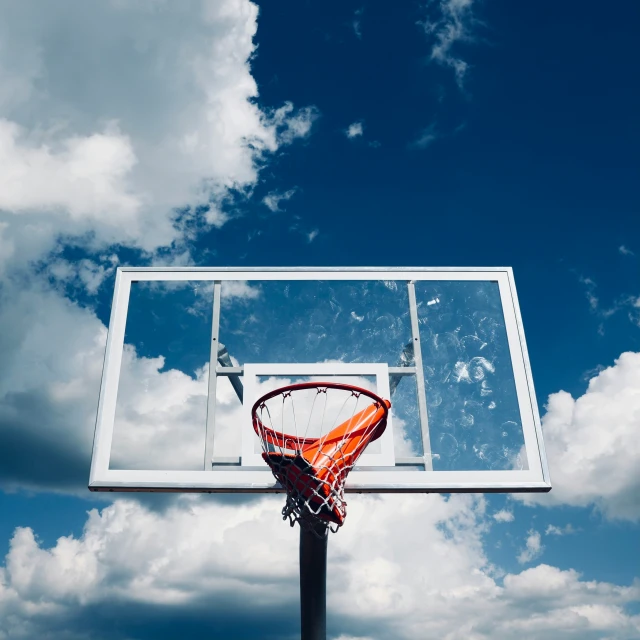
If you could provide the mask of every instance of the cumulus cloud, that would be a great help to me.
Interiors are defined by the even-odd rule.
[[[17,286],[6,280],[0,290],[0,324],[4,329],[0,335],[0,482],[6,488],[24,487],[75,491],[86,485],[106,336],[106,329],[91,311],[68,300],[59,292],[34,283],[27,285],[22,280]]]
[[[252,187],[268,155],[299,138],[308,136],[318,111],[311,107],[297,109],[289,102],[276,109],[261,109],[255,99],[258,93],[250,68],[259,9],[248,0],[196,1],[190,3],[114,2],[90,6],[78,0],[71,0],[55,6],[27,1],[0,11],[0,183],[0,268],[6,268],[8,258],[23,264],[47,255],[61,235],[81,236],[96,246],[122,243],[149,251],[169,245],[184,234],[174,208],[191,206],[205,225],[221,226],[227,218],[219,206],[230,189],[242,192]]]
[[[283,210],[279,207],[281,202],[290,200],[292,196],[296,193],[297,189],[293,188],[283,192],[275,191],[270,192],[263,198],[262,202],[273,212],[278,212]]]
[[[618,249],[619,253],[626,256],[632,256],[636,254],[630,249],[624,245],[621,245]]]
[[[32,280],[29,286],[14,287],[7,281],[0,291],[0,323],[5,329],[0,336],[0,350],[3,365],[0,369],[0,483],[5,489],[26,488],[53,491],[84,492],[87,480],[107,329],[91,310],[70,301],[59,291]],[[193,377],[175,369],[163,369],[165,360],[161,353],[154,357],[140,357],[131,346],[124,353],[114,437],[113,463],[122,468],[140,467],[141,461],[153,468],[202,468],[202,438],[206,417],[207,369],[208,353],[203,358],[202,367]],[[237,455],[237,434],[233,427],[239,420],[241,408],[227,380],[222,380],[218,388],[220,411],[230,416],[219,437],[220,456],[230,449]],[[225,287],[225,303],[230,304],[261,295],[259,290],[243,281]]]
[[[31,529],[16,529],[5,566],[0,572],[0,637],[29,638],[53,624],[55,629],[61,621],[64,631],[55,637],[75,637],[71,632],[88,623],[83,619],[92,608],[104,614],[105,607],[113,612],[134,607],[151,630],[159,622],[147,619],[164,607],[170,607],[179,618],[181,606],[199,620],[229,618],[228,608],[239,619],[247,620],[237,605],[255,612],[273,607],[281,611],[283,607],[293,608],[297,594],[296,537],[290,527],[282,526],[273,499],[247,504],[212,504],[202,500],[183,498],[180,507],[169,508],[164,514],[153,513],[133,502],[119,501],[101,512],[91,511],[81,538],[61,537],[52,549],[42,549]],[[96,621],[92,636],[100,630],[101,637],[127,637],[118,627],[126,621],[126,614],[117,626],[107,620]],[[261,542],[259,529],[270,530],[269,539]],[[292,621],[278,629],[285,632],[296,624]]]
[[[114,425],[110,467],[116,469],[164,469],[201,470],[203,463],[203,440],[206,421],[208,366],[198,370],[195,379],[175,368],[161,373],[166,360],[161,356],[154,358],[138,357],[133,347],[125,344]]]
[[[430,16],[420,23],[426,32],[434,41],[431,51],[431,59],[442,65],[450,67],[454,72],[457,84],[462,88],[469,67],[468,63],[452,51],[457,43],[472,40],[471,28],[476,22],[472,11],[474,0],[430,0],[427,4]]]
[[[262,291],[259,286],[251,285],[246,281],[232,281],[228,280],[221,283],[221,290],[222,300],[223,304],[229,304],[241,300],[250,300],[258,298],[262,295]]]
[[[498,522],[510,522],[514,521],[514,516],[512,512],[505,510],[501,510],[493,514],[493,518]]]
[[[410,148],[419,149],[424,149],[430,146],[438,137],[434,124],[431,124],[420,132],[420,134],[409,145]]]
[[[0,167],[2,167],[0,189],[0,208],[15,214],[46,208],[55,210],[64,209],[72,220],[104,218],[111,214],[111,223],[118,225],[135,218],[142,205],[142,195],[132,191],[127,183],[127,177],[138,162],[129,137],[121,133],[116,124],[107,127],[104,131],[83,137],[73,136],[57,140],[57,149],[52,149],[47,143],[33,144],[28,138],[29,132],[15,123],[2,119],[0,123]]]
[[[348,126],[345,132],[346,138],[352,139],[363,135],[363,128],[364,126],[362,121],[356,121]]]
[[[552,566],[542,564],[517,574],[504,577],[504,590],[515,610],[530,605],[530,615],[519,619],[515,617],[503,623],[503,632],[496,637],[525,637],[534,639],[543,638],[561,633],[566,637],[602,639],[602,632],[606,633],[608,638],[633,638],[640,628],[640,616],[625,614],[622,604],[637,600],[640,595],[640,585],[636,581],[630,588],[602,582],[581,580],[579,573],[573,570],[564,571]]]
[[[542,423],[553,488],[544,498],[533,494],[512,496],[529,504],[553,505],[593,506],[607,518],[634,521],[640,521],[640,475],[637,470],[640,460],[640,441],[637,436],[640,425],[640,353],[625,352],[617,359],[614,365],[603,370],[591,379],[585,393],[576,399],[563,390],[549,397]]]
[[[280,520],[280,495],[246,503],[227,504],[199,496],[184,496],[161,512],[153,512],[138,503],[120,499],[100,512],[91,510],[81,536],[64,536],[48,549],[42,545],[33,530],[19,527],[14,533],[4,567],[0,569],[0,636],[22,639],[55,632],[59,638],[95,637],[116,638],[134,637],[140,627],[157,637],[168,618],[160,613],[169,609],[172,621],[189,621],[190,629],[214,629],[219,635],[242,624],[247,637],[294,638],[298,635],[298,534]],[[543,640],[554,634],[569,638],[594,640],[606,633],[608,638],[619,640],[634,638],[640,629],[640,617],[627,612],[626,606],[640,600],[640,583],[627,586],[583,580],[578,572],[542,565],[497,580],[483,553],[482,540],[484,501],[470,496],[432,496],[350,496],[348,524],[329,540],[328,603],[330,637],[365,640],[435,638],[487,640],[491,638]]]
[[[572,534],[576,533],[578,531],[569,523],[564,527],[560,527],[553,525],[548,525],[545,531],[545,535],[549,535],[560,536]]]
[[[82,259],[73,261],[62,258],[53,258],[44,265],[44,273],[65,288],[80,289],[91,295],[96,294],[104,282],[113,275],[120,259],[114,254],[107,256],[101,256],[101,264],[89,259]]]
[[[310,134],[313,123],[319,118],[319,111],[314,107],[305,107],[296,111],[292,102],[286,102],[283,106],[275,110],[270,117],[270,121],[277,129],[277,140],[282,144],[289,144],[297,138],[305,138]]]
[[[530,530],[527,538],[525,542],[525,546],[519,554],[518,553],[517,559],[519,563],[524,564],[528,563],[537,558],[542,554],[544,548],[541,542],[541,537],[540,533],[534,530]]]

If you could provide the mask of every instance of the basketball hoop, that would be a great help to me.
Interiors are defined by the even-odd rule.
[[[282,511],[283,519],[289,518],[292,527],[297,521],[304,529],[337,531],[346,518],[346,501],[344,495],[344,487],[347,476],[366,447],[382,435],[386,427],[390,402],[363,388],[346,384],[329,382],[307,382],[282,387],[263,395],[252,407],[253,426],[262,443],[262,457],[287,493],[286,504]]]

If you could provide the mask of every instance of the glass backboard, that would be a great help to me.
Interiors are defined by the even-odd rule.
[[[96,490],[239,492],[277,492],[281,490],[260,454],[260,444],[252,427],[250,408],[266,391],[307,380],[344,382],[366,388],[391,401],[390,417],[384,436],[370,444],[347,479],[346,491],[373,492],[549,491],[550,484],[534,390],[512,271],[508,268],[118,268],[103,374],[89,489]]]

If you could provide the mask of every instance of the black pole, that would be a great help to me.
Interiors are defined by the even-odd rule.
[[[318,525],[313,531],[300,526],[300,592],[301,614],[301,640],[326,640],[326,592],[327,548],[328,536],[324,525]]]

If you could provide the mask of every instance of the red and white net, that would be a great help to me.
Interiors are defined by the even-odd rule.
[[[390,402],[363,388],[339,383],[323,382],[307,382],[287,386],[267,393],[254,404],[252,411],[253,426],[262,443],[263,458],[287,493],[287,500],[282,512],[285,519],[289,518],[292,526],[298,521],[302,527],[315,528],[320,524],[335,532],[343,524],[346,516],[345,483],[347,476],[367,446],[381,436],[386,427]]]

